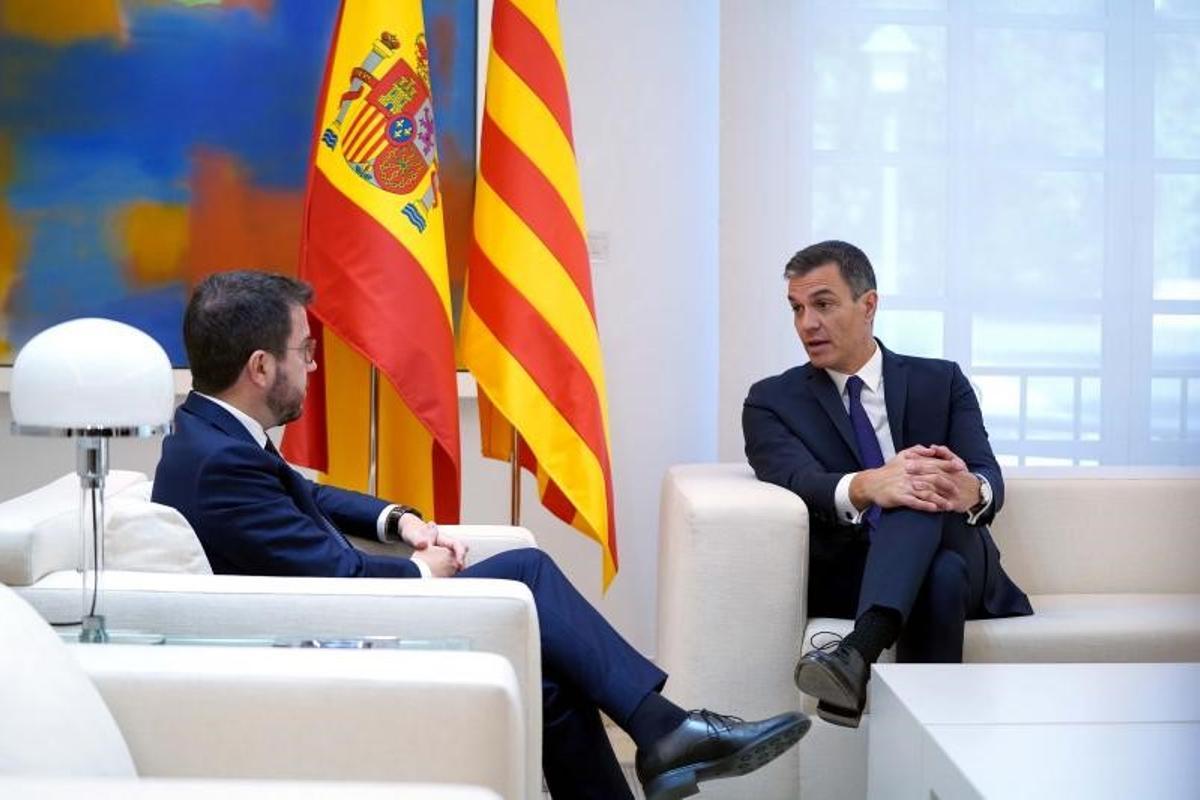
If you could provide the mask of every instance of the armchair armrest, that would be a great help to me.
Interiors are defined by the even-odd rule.
[[[659,575],[659,662],[671,675],[671,693],[685,706],[702,704],[737,709],[752,717],[800,707],[800,698],[790,678],[800,651],[799,637],[804,629],[808,548],[808,514],[802,499],[785,489],[758,481],[746,464],[698,464],[673,466],[664,477],[661,500]]]
[[[801,708],[801,697],[792,682],[792,671],[800,652],[806,609],[809,520],[807,510],[800,498],[785,489],[757,481],[747,464],[700,464],[674,466],[664,475],[660,511],[658,663],[671,675],[669,687],[673,698],[686,707],[708,706],[734,709],[750,719]],[[800,757],[795,750],[729,788],[716,785],[705,793],[717,798],[794,798],[800,781]]]
[[[162,647],[76,645],[68,648],[100,693],[125,737],[140,775],[151,777],[257,778],[329,780],[448,782],[486,787],[505,797],[528,796],[525,768],[525,722],[517,680],[508,661],[488,653],[379,651],[347,652],[254,648]]]
[[[501,552],[513,549],[536,547],[536,541],[532,533],[526,528],[506,525],[439,525],[440,529],[464,542],[469,548],[467,560],[468,565],[472,565]],[[350,537],[352,544],[362,551],[380,555],[407,557],[411,555],[411,548],[401,543],[386,543],[355,537]]]

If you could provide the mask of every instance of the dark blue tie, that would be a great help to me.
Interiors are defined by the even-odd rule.
[[[861,401],[861,394],[865,384],[857,375],[849,377],[846,385],[850,418],[861,461],[865,468],[870,469],[881,467],[885,462],[875,431],[866,413]],[[873,530],[881,514],[879,506],[873,505],[865,512],[865,520]]]

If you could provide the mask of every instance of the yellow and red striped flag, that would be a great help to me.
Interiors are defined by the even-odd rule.
[[[520,463],[536,474],[542,503],[551,511],[599,543],[603,552],[603,586],[607,588],[618,568],[606,393],[586,242],[581,190],[575,156],[561,38],[554,0],[494,0],[471,254],[460,337],[462,359],[478,380],[484,456],[507,459],[511,453],[513,425],[521,436]]]
[[[409,504],[444,522],[457,522],[460,502],[459,425],[450,296],[427,49],[420,0],[357,0],[342,3],[318,107],[302,234],[300,273],[317,291],[311,314],[319,344],[320,371],[314,376],[302,418],[288,428],[283,453],[290,460],[325,472],[327,482],[362,490],[368,480],[369,367],[376,366],[380,374],[378,493],[383,497]]]

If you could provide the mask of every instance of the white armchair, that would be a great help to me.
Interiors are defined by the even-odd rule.
[[[1009,575],[1028,593],[1036,613],[1031,617],[967,622],[963,658],[969,662],[1200,661],[1200,545],[1194,509],[1200,486],[1196,473],[1166,472],[1134,478],[1091,470],[1078,479],[1025,477],[1006,480],[1006,502],[992,529]],[[757,481],[748,464],[681,464],[667,471],[661,497],[659,583],[659,664],[671,674],[671,690],[681,703],[745,707],[748,716],[790,709],[815,712],[815,704],[801,696],[791,681],[795,662],[817,631],[849,632],[849,620],[809,617],[806,608],[809,521],[804,501],[785,489]],[[735,798],[853,798],[866,796],[867,713],[859,729],[840,728],[817,720],[799,747],[729,788],[716,784],[705,796]]]
[[[395,800],[398,793],[396,784],[337,782],[335,791],[325,782],[204,779],[38,778],[7,778],[0,776],[0,796],[18,798],[36,797],[40,800],[77,800],[83,796],[91,800],[209,800],[218,796],[223,800],[327,800],[334,793],[339,800]],[[484,787],[405,783],[402,788],[403,800],[502,800],[500,795]]]
[[[504,658],[515,672],[524,718],[521,734],[523,764],[522,783],[529,798],[540,797],[541,713],[540,648],[536,610],[529,590],[517,582],[479,579],[444,581],[268,577],[152,572],[115,568],[104,573],[104,609],[110,629],[141,630],[169,636],[246,637],[337,639],[380,636],[430,640],[465,640],[472,653],[492,653]],[[8,583],[48,621],[78,620],[80,589],[77,522],[78,483],[73,476],[0,505],[0,583]],[[118,554],[129,537],[178,538],[173,550],[180,552],[198,541],[174,510],[148,503],[148,482],[138,473],[112,472],[109,483],[109,510],[115,517],[107,533]],[[446,526],[470,545],[472,562],[511,548],[535,546],[533,537],[526,529],[503,526]],[[137,570],[157,568],[144,562],[146,544],[127,554]],[[185,555],[171,563],[194,563],[194,555]],[[367,542],[370,548],[397,547]]]
[[[515,674],[506,658],[477,652],[337,652],[291,649],[154,647],[115,645],[64,645],[34,610],[7,588],[0,586],[0,680],[6,699],[0,719],[0,781],[5,796],[23,796],[21,782],[49,792],[58,780],[158,778],[212,778],[441,783],[480,787],[505,799],[525,797],[524,712]],[[426,797],[444,796],[428,786]]]

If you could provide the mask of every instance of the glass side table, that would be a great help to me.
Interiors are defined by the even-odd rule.
[[[166,645],[199,646],[245,646],[323,649],[381,650],[450,650],[463,651],[470,650],[470,640],[466,637],[446,637],[422,639],[392,636],[332,637],[283,637],[261,636],[208,637],[193,635],[164,635],[160,643]]]
[[[266,634],[211,636],[195,634],[168,634],[119,630],[109,630],[106,644],[188,646],[251,647],[271,647],[317,649],[469,651],[472,645],[469,637],[410,638],[399,636],[277,636]],[[60,638],[67,643],[79,643],[78,631],[71,628],[58,630]]]

